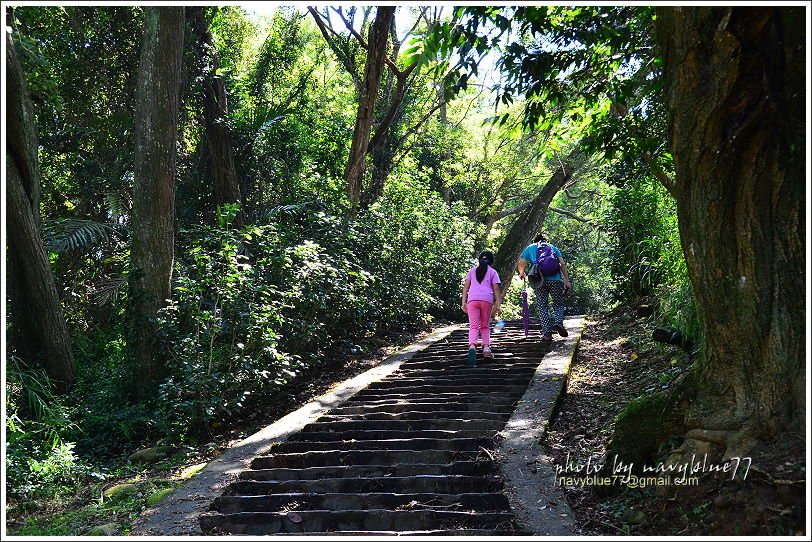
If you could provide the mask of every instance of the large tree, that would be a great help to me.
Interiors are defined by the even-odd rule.
[[[432,26],[439,19],[439,10],[425,7],[417,8],[413,25],[403,36],[399,35],[394,17],[390,20],[389,27],[390,44],[386,48],[386,54],[383,60],[387,69],[383,75],[373,113],[372,124],[374,131],[366,147],[366,154],[371,157],[371,169],[368,182],[360,188],[362,205],[369,206],[381,196],[388,176],[396,163],[396,157],[404,154],[403,144],[436,111],[445,105],[445,98],[442,93],[433,92],[419,78],[419,63],[411,62],[407,55],[401,55],[401,48],[421,25]],[[365,86],[365,78],[360,68],[359,53],[369,51],[369,44],[354,26],[358,9],[351,7],[346,11],[342,8],[326,8],[321,12],[315,8],[308,8],[326,42],[347,73],[352,77],[357,93],[361,95]],[[349,35],[336,30],[331,23],[331,12],[341,20]],[[362,15],[362,32],[370,15],[376,7],[364,7]],[[397,65],[400,56],[407,57],[406,66],[402,68]],[[420,118],[410,118],[408,112],[422,111]]]
[[[345,171],[345,179],[347,183],[347,192],[352,203],[356,204],[360,203],[365,159],[369,145],[375,107],[386,58],[386,52],[390,28],[394,17],[396,7],[378,7],[374,21],[370,27],[367,45],[367,56],[363,81],[361,86],[355,126],[348,159]]]
[[[174,241],[176,147],[180,94],[181,69],[184,38],[184,7],[144,7],[144,29],[138,77],[135,124],[135,146],[130,284],[130,351],[141,367],[138,394],[144,397],[162,375],[164,367],[158,347],[158,331],[155,324],[156,314],[170,296],[170,285],[173,263]]]
[[[805,399],[804,346],[806,316],[804,302],[805,280],[804,198],[805,194],[805,15],[803,7],[750,7],[686,8],[662,7],[657,9],[657,36],[662,54],[670,141],[676,172],[675,191],[683,248],[705,336],[705,346],[699,367],[701,384],[685,420],[690,439],[721,444],[731,454],[747,453],[757,439],[805,427]]]
[[[203,111],[205,126],[205,134],[213,184],[215,203],[218,208],[228,204],[243,204],[234,161],[227,95],[223,76],[219,73],[220,65],[219,58],[202,5],[187,8],[187,17],[196,36],[196,50],[202,61],[202,72],[200,79],[203,89]],[[241,207],[231,224],[235,227],[240,228],[245,225],[245,214]]]
[[[59,392],[68,389],[74,379],[73,359],[68,331],[48,258],[45,253],[40,235],[39,195],[40,191],[40,176],[38,160],[38,141],[32,104],[11,34],[7,33],[6,38],[6,167],[7,177],[6,188],[8,235],[7,271],[13,335],[16,352],[24,359],[41,363]]]
[[[443,27],[427,36],[424,56],[431,57],[444,48],[460,54],[451,74],[452,89],[463,87],[477,65],[470,57],[483,54],[498,40],[487,33],[494,28],[501,37],[518,29],[520,38],[505,46],[498,63],[505,73],[498,97],[509,103],[516,94],[525,97],[525,125],[533,127],[587,122],[586,147],[618,158],[627,168],[656,177],[676,199],[681,238],[705,343],[692,374],[668,396],[676,411],[665,432],[635,429],[635,433],[649,436],[652,451],[676,431],[687,437],[684,451],[713,449],[739,455],[784,430],[800,429],[805,419],[804,390],[804,201],[805,61],[804,9],[799,7],[714,7],[581,6],[570,7],[458,8],[462,23]]]

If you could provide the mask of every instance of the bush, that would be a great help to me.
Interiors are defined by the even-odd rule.
[[[694,344],[701,344],[701,329],[696,308],[696,303],[688,273],[685,259],[683,255],[676,214],[674,212],[666,223],[666,236],[661,258],[657,263],[658,273],[662,278],[656,292],[659,302],[659,315],[667,326],[681,331],[684,337],[688,339]]]
[[[368,301],[376,303],[375,319],[380,330],[428,322],[435,318],[459,318],[459,299],[463,278],[474,257],[474,227],[465,217],[461,204],[448,205],[437,193],[430,191],[424,182],[417,180],[393,178],[387,186],[384,195],[361,217],[359,226],[364,235],[359,252],[365,255],[365,267],[378,278],[367,293]]]
[[[160,420],[166,425],[162,431],[183,437],[244,412],[297,378],[303,370],[318,365],[333,354],[359,350],[373,334],[427,323],[436,318],[456,314],[460,282],[473,250],[466,221],[433,194],[394,184],[379,202],[355,218],[332,215],[312,204],[284,205],[264,214],[270,223],[249,226],[238,232],[227,228],[227,216],[217,227],[199,226],[180,232],[182,257],[177,259],[172,301],[162,312],[160,326],[169,356],[169,376],[159,389]]]
[[[69,412],[62,400],[51,391],[51,383],[43,370],[27,366],[24,362],[15,356],[10,356],[7,371],[6,394],[6,485],[8,495],[14,498],[37,499],[51,496],[70,490],[79,478],[88,473],[88,468],[79,461],[73,451],[74,444],[65,440],[63,436],[73,425],[70,419]]]
[[[110,458],[160,434],[153,402],[136,402],[133,393],[136,380],[139,376],[139,368],[128,358],[126,343],[121,326],[107,330],[96,330],[91,336],[81,335],[75,339],[76,363],[76,381],[74,387],[64,399],[70,408],[75,427],[69,433],[70,438],[77,443],[77,453],[90,454],[98,458]]]

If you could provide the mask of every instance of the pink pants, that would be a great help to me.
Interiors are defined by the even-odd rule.
[[[492,307],[492,304],[485,301],[475,300],[467,303],[466,307],[469,318],[469,347],[476,345],[478,334],[481,333],[484,348],[490,346],[490,332],[489,325]]]

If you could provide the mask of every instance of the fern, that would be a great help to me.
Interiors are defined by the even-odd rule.
[[[60,253],[71,251],[79,251],[86,252],[101,245],[111,245],[127,238],[128,230],[124,225],[111,223],[103,223],[85,219],[62,219],[46,223],[43,228],[44,244],[46,251]]]
[[[124,198],[121,195],[114,192],[110,192],[104,195],[104,200],[111,217],[114,219],[130,215],[131,213],[129,202],[125,202]]]
[[[100,305],[105,305],[115,300],[118,300],[121,289],[125,287],[127,283],[126,277],[120,276],[106,278],[95,283],[92,287],[91,295],[92,295],[95,302]]]
[[[312,206],[312,202],[304,202],[297,204],[280,205],[265,210],[257,215],[257,218],[264,220],[268,220],[279,215],[292,215],[300,211],[305,210]]]
[[[8,357],[6,392],[7,390],[6,405],[10,410],[12,425],[7,427],[18,437],[31,432],[39,434],[39,440],[51,450],[60,444],[60,431],[76,428],[75,424],[69,420],[68,412],[60,399],[55,393],[51,382],[46,372],[38,367],[31,366],[15,355]]]

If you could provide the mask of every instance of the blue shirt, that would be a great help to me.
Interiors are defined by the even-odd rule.
[[[529,266],[536,262],[538,255],[538,243],[533,243],[524,249],[520,256],[520,257],[528,262],[528,267],[525,271],[529,271]],[[552,280],[563,281],[560,271],[553,275],[544,275],[545,280]],[[563,257],[559,249],[554,245],[549,243],[557,257],[563,258]]]

